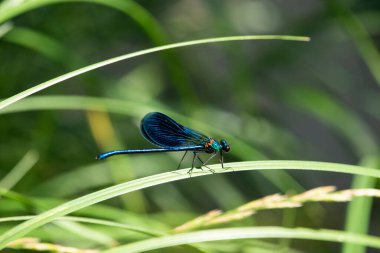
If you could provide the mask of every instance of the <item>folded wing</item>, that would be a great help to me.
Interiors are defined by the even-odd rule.
[[[151,112],[144,117],[141,122],[141,131],[143,135],[147,140],[156,145],[162,147],[170,148],[181,147],[197,147],[200,149],[204,148],[204,143],[206,143],[209,138],[203,134],[191,129],[184,126],[175,121],[169,117],[162,113],[156,112]]]

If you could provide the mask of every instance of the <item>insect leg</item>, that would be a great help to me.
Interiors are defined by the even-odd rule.
[[[202,167],[203,166],[207,167],[208,169],[208,167],[204,165],[204,163],[199,156],[197,152],[196,157],[201,163],[200,169],[203,170]]]
[[[206,165],[212,158],[216,156],[216,153],[213,153],[203,164],[203,166],[207,166]]]
[[[183,156],[180,161],[179,166],[178,164],[177,171],[179,169],[181,164],[185,157],[188,151],[185,151],[184,155]]]
[[[220,151],[220,161],[223,169],[229,169],[232,167],[224,167],[224,159],[222,151]]]
[[[195,151],[193,152],[194,156],[193,157],[191,169],[189,169],[187,173],[190,175],[191,178],[191,173],[194,168],[195,158],[196,160],[197,155]]]
[[[202,162],[202,166],[204,166],[209,169],[212,173],[215,173],[215,171],[207,166],[206,164],[214,157],[215,157],[216,153],[212,154],[204,163],[198,156],[198,159]]]

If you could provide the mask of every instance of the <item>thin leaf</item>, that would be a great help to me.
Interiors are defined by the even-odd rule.
[[[203,176],[213,174],[210,170],[201,170],[195,171],[189,176],[187,168],[173,172],[169,172],[158,174],[143,178],[127,182],[104,189],[81,197],[65,203],[59,206],[49,210],[28,221],[16,226],[0,236],[0,250],[13,240],[18,238],[39,227],[57,218],[99,202],[124,194],[153,186],[184,179],[190,179],[193,177]],[[349,174],[370,176],[380,178],[380,171],[375,169],[351,165],[306,161],[255,161],[253,162],[227,163],[224,165],[229,169],[220,168],[220,165],[210,165],[209,167],[217,173],[222,173],[253,170],[275,170],[286,169],[293,170],[324,171],[345,173]]]
[[[55,220],[60,221],[74,221],[84,223],[96,224],[101,225],[112,227],[120,228],[140,233],[152,236],[155,236],[164,235],[164,233],[156,231],[153,231],[151,227],[149,229],[134,225],[130,225],[118,222],[116,222],[108,220],[92,218],[83,217],[69,216],[63,216],[65,217],[60,217]],[[30,215],[28,216],[17,216],[0,218],[0,223],[2,222],[21,221],[29,220],[36,217],[35,215]]]
[[[325,230],[327,229],[316,230],[304,228],[263,227],[244,227],[242,228],[236,228],[216,229],[185,233],[149,239],[114,248],[109,250],[104,251],[104,253],[122,253],[126,252],[131,253],[143,252],[149,250],[160,249],[168,247],[194,243],[224,240],[248,239],[255,238],[289,238],[327,241],[332,242],[349,242],[362,245],[365,245],[376,248],[380,248],[380,238],[372,236],[360,235],[333,230]]]
[[[356,233],[363,234],[367,234],[369,226],[371,222],[371,212],[373,199],[369,198],[359,198],[349,203],[346,213],[346,219],[345,223],[346,231]],[[355,176],[352,184],[354,188],[371,187],[375,187],[377,181],[375,178],[371,177]],[[365,247],[347,242],[347,243],[343,245],[342,253],[363,253],[366,251]],[[375,167],[380,167],[380,160],[374,157],[372,158],[368,158],[363,161],[361,165]],[[360,219],[357,218],[360,217]]]
[[[171,44],[166,45],[138,51],[132,53],[126,54],[103,61],[87,66],[57,77],[28,89],[0,102],[0,110],[24,98],[47,88],[56,84],[92,70],[112,64],[117,62],[135,57],[140,56],[151,53],[175,48],[189,46],[194,45],[211,43],[232,41],[247,40],[282,40],[305,41],[309,41],[308,37],[295,36],[281,35],[248,35],[246,36],[237,36],[223,37],[203,39],[183,42]]]
[[[39,156],[37,152],[33,150],[29,150],[24,156],[8,174],[1,180],[0,181],[0,188],[3,189],[8,190],[12,188],[18,181],[20,181],[23,176],[37,163]]]

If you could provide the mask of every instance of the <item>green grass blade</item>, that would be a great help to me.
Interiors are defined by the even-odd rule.
[[[9,4],[5,0],[0,6],[0,23],[2,23],[26,12],[48,5],[73,2],[82,2],[86,3],[104,5],[118,10],[132,17],[147,33],[152,40],[157,44],[162,43],[166,40],[163,32],[159,25],[150,14],[149,12],[144,9],[138,4],[133,1],[115,0],[35,0],[33,1],[23,1],[18,4]]]
[[[57,77],[28,89],[0,102],[0,110],[24,98],[47,88],[56,84],[92,70],[112,64],[117,62],[135,57],[140,56],[151,53],[170,49],[182,47],[202,44],[222,42],[232,41],[253,40],[280,40],[303,41],[309,41],[308,37],[297,36],[279,35],[249,35],[245,36],[235,36],[212,38],[189,41],[171,44],[166,45],[138,51],[132,53],[126,54],[103,61],[87,66]]]
[[[125,14],[136,22],[148,36],[154,45],[163,45],[168,43],[167,37],[159,22],[146,10],[140,5],[134,1],[114,0],[47,0],[43,1],[23,2],[19,4],[4,6],[0,12],[0,20],[8,20],[24,13],[48,5],[73,2],[82,2],[92,4],[97,4],[109,7],[117,10]],[[193,103],[197,102],[195,92],[194,92],[183,68],[174,54],[168,53],[165,56],[173,80],[174,86],[178,91],[184,101],[193,102]],[[53,41],[47,41],[47,45],[43,43],[36,43],[34,42],[43,39],[44,41],[47,36],[33,32],[32,36],[36,36],[36,39],[28,39],[24,40],[22,37],[18,37],[11,35],[14,38],[8,38],[13,42],[21,44],[36,49],[44,54],[49,53],[49,57],[53,56],[55,61],[66,63],[71,61],[66,58],[69,57],[73,59],[76,64],[76,57],[69,52],[68,54],[62,54],[62,52],[68,50],[53,50],[58,49]],[[21,32],[15,32],[19,35]],[[48,46],[50,43],[52,47]],[[63,55],[66,57],[61,57]]]
[[[68,52],[56,41],[50,37],[42,33],[28,28],[20,27],[15,27],[4,36],[3,40],[23,46],[30,49],[34,50],[39,53],[54,61],[65,64],[68,60],[67,61]]]
[[[39,156],[37,152],[33,150],[29,150],[24,156],[8,174],[1,180],[0,181],[0,189],[10,190],[17,182],[21,180],[21,179],[37,162],[39,158]]]
[[[141,6],[138,2],[129,0],[130,1],[120,0],[85,0],[85,2],[104,5],[120,11],[125,14],[136,22],[148,36],[152,42],[153,45],[164,45],[169,43],[168,37],[158,20],[156,20],[154,16]],[[192,87],[188,74],[175,53],[168,52],[164,55],[165,63],[169,69],[173,87],[176,89],[183,103],[194,106],[200,103],[196,93]]]
[[[344,27],[347,33],[355,44],[358,51],[378,85],[380,85],[380,56],[379,51],[366,28],[350,9],[344,1],[327,1],[326,4],[329,10],[333,12]],[[347,211],[346,228],[348,231],[360,233],[365,233],[368,229],[370,221],[372,199],[362,198],[363,199],[358,199],[350,203]],[[372,178],[356,177],[353,183],[353,187],[371,187],[375,185],[377,181]],[[364,246],[346,243],[343,248],[343,253],[361,253],[366,251]],[[364,160],[368,159],[366,156]]]
[[[104,253],[122,253],[126,252],[131,253],[142,252],[150,250],[166,248],[167,247],[195,243],[224,240],[248,239],[257,238],[287,238],[300,239],[317,240],[333,242],[350,242],[362,245],[365,245],[376,248],[380,248],[380,238],[378,237],[348,233],[340,231],[323,229],[317,230],[302,228],[265,227],[244,227],[242,228],[235,228],[215,229],[192,232],[149,239],[114,248],[109,250],[104,251]]]
[[[152,231],[152,228],[144,228],[140,226],[124,224],[124,223],[117,222],[108,220],[92,218],[82,217],[70,216],[66,216],[64,217],[60,217],[55,220],[58,221],[72,221],[84,223],[94,224],[124,229],[152,236],[159,236],[164,235],[164,233],[156,231]],[[36,217],[35,215],[30,215],[28,216],[16,216],[0,218],[0,223],[5,222],[22,221],[29,220]]]
[[[371,210],[373,199],[371,198],[357,198],[349,203],[346,214],[346,231],[354,233],[363,234],[367,233],[371,218]],[[377,181],[375,178],[371,177],[355,176],[352,185],[354,186],[351,188],[372,188],[376,186]],[[348,242],[343,245],[342,253],[364,253],[366,250],[365,246],[361,245],[352,244]],[[380,167],[380,162],[378,158],[372,157],[364,160],[362,164],[364,166],[376,167]],[[360,217],[360,219],[357,218]]]
[[[351,111],[329,94],[319,89],[307,87],[297,87],[297,90],[286,90],[286,99],[289,104],[295,106],[296,108],[306,112],[325,124],[339,133],[347,140],[359,157],[363,157],[369,155],[377,155],[379,150],[376,141],[376,136],[372,129],[368,126],[367,122],[363,121],[358,115]],[[318,103],[318,107],[314,106]]]
[[[8,23],[5,23],[1,25],[0,26],[0,38],[1,38],[5,35],[10,31],[13,29],[13,24],[10,23],[10,22],[6,22]]]
[[[167,172],[127,182],[104,189],[81,197],[65,203],[59,206],[49,210],[13,228],[0,236],[0,250],[6,246],[11,241],[25,235],[29,232],[57,218],[99,202],[124,194],[149,187],[179,180],[185,179],[189,179],[188,169],[183,169],[175,172]],[[210,165],[209,167],[217,173],[235,172],[239,171],[258,170],[279,170],[283,169],[296,170],[320,171],[337,172],[358,175],[362,175],[380,178],[380,171],[375,169],[351,165],[306,161],[256,161],[252,162],[228,163],[224,165],[230,169],[223,169],[218,165]],[[190,176],[195,177],[213,174],[211,171],[207,170],[196,171]]]
[[[360,158],[364,160],[372,160],[377,158],[379,148],[376,142],[376,135],[368,125],[366,121],[362,120],[358,115],[351,111],[328,94],[320,90],[309,88],[298,88],[297,94],[292,91],[288,92],[288,102],[307,112],[339,133],[347,140]],[[352,201],[349,205],[346,221],[346,225],[349,231],[359,233],[364,233],[367,229],[370,219],[372,198],[364,198]],[[354,178],[353,188],[373,188],[376,182],[373,178],[363,178]],[[359,253],[365,250],[362,245],[345,245],[344,253]],[[377,166],[373,161],[368,166],[375,167]],[[316,108],[315,104],[321,105]]]
[[[356,46],[363,60],[366,64],[377,83],[380,87],[380,54],[375,41],[371,37],[369,33],[366,28],[350,9],[347,6],[346,1],[326,1],[326,4],[329,10],[333,12],[344,27],[349,35]]]
[[[109,246],[113,245],[117,245],[118,243],[113,237],[109,235],[105,232],[101,232],[97,230],[81,224],[74,221],[69,221],[65,220],[67,221],[56,221],[54,224],[58,226],[66,232],[64,233],[70,233],[75,238],[79,238],[87,240],[90,242],[96,242],[97,245],[101,245],[106,247]]]

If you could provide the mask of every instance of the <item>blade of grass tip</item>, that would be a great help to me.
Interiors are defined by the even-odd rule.
[[[366,234],[368,230],[370,219],[371,210],[373,199],[368,197],[366,198],[356,198],[349,203],[346,214],[346,223],[345,225],[346,231],[361,234]],[[371,177],[355,176],[353,182],[353,188],[374,188],[377,182],[376,178]],[[366,252],[366,247],[363,245],[358,245],[347,242],[343,246],[342,253],[362,253]],[[376,168],[380,168],[380,162],[379,158],[375,157],[368,157],[364,159],[361,165]]]
[[[106,253],[122,253],[126,252],[131,253],[141,252],[169,247],[195,243],[224,240],[248,239],[255,238],[288,238],[299,239],[318,240],[332,242],[350,242],[380,249],[380,238],[378,237],[364,235],[360,235],[334,230],[330,230],[324,229],[316,230],[304,228],[263,227],[244,227],[240,228],[235,228],[213,229],[166,236],[162,237],[149,239],[117,247],[103,252]]]
[[[57,218],[86,207],[117,196],[138,190],[157,185],[184,179],[190,179],[194,177],[209,175],[216,173],[222,173],[255,170],[277,170],[281,169],[298,170],[320,171],[337,172],[358,175],[370,176],[380,178],[380,170],[358,166],[323,162],[301,161],[280,161],[261,161],[230,163],[226,163],[225,166],[230,169],[221,168],[220,165],[210,165],[211,170],[206,170],[193,172],[190,177],[188,173],[189,168],[171,172],[161,173],[127,182],[97,191],[65,203],[49,210],[39,215],[32,219],[17,225],[0,236],[0,250],[6,246],[9,242],[20,237],[37,228]]]
[[[8,174],[1,180],[0,181],[0,189],[10,190],[13,186],[19,182],[22,178],[37,162],[39,158],[39,154],[35,151],[33,150],[29,150],[24,156]]]
[[[0,110],[24,98],[56,84],[92,70],[102,67],[124,60],[143,55],[155,52],[176,48],[195,45],[211,43],[234,41],[249,40],[278,40],[301,41],[309,41],[308,37],[297,36],[279,35],[248,35],[244,36],[235,36],[212,38],[189,41],[171,44],[166,45],[138,51],[132,53],[126,54],[103,61],[84,67],[60,76],[35,86],[8,98],[0,102]]]

